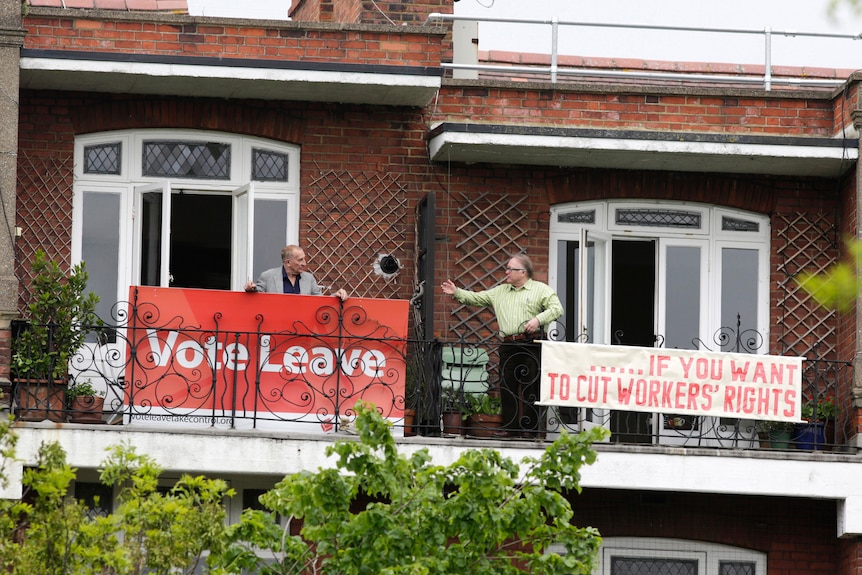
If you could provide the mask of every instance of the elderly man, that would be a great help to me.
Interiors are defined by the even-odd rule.
[[[250,280],[244,285],[245,292],[260,292],[311,295],[322,295],[322,290],[311,273],[306,270],[307,264],[304,250],[297,245],[288,245],[281,250],[282,266],[269,269],[262,272],[256,282]],[[344,301],[348,296],[344,289],[339,289],[334,295]]]
[[[541,344],[533,343],[543,337],[543,328],[560,317],[564,310],[558,297],[550,286],[532,279],[533,267],[530,258],[524,254],[514,254],[505,266],[505,279],[504,283],[484,291],[474,292],[458,288],[449,280],[444,281],[441,286],[444,293],[452,296],[460,303],[472,306],[491,306],[495,313],[502,341],[500,348],[501,400],[505,429],[500,435],[507,437],[527,437],[536,438],[543,437],[545,409],[534,405],[539,396],[539,373],[541,361]]]

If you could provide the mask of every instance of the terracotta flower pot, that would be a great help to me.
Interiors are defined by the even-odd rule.
[[[70,422],[77,423],[81,423],[100,424],[104,423],[103,414],[104,398],[97,396],[78,396],[71,403]]]
[[[466,433],[471,436],[478,437],[493,437],[502,427],[503,417],[499,414],[473,414],[468,417],[467,422],[467,428]]]
[[[414,409],[405,409],[404,414],[404,419],[403,423],[404,429],[404,436],[414,436],[416,433],[414,426],[416,413]]]
[[[460,412],[450,411],[444,411],[442,414],[442,433],[445,435],[460,435],[462,432],[462,415]]]

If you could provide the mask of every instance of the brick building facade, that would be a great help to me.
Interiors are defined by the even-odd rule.
[[[0,134],[0,183],[11,229],[21,227],[21,235],[0,241],[2,284],[0,346],[0,376],[9,377],[11,321],[24,314],[29,297],[29,265],[37,248],[68,264],[86,259],[101,225],[115,230],[117,276],[106,275],[116,290],[101,292],[106,311],[142,278],[135,187],[145,183],[109,170],[81,168],[87,153],[121,141],[121,161],[136,166],[145,142],[208,139],[284,157],[299,178],[283,203],[277,183],[263,190],[264,198],[286,215],[277,227],[284,240],[303,244],[321,285],[347,287],[356,296],[414,299],[424,290],[434,292],[431,316],[411,315],[411,326],[424,321],[435,338],[489,341],[495,336],[491,313],[457,307],[436,288],[445,277],[473,289],[495,285],[508,253],[525,252],[532,257],[539,279],[553,284],[570,307],[577,297],[561,273],[577,243],[572,225],[580,209],[696,209],[705,218],[742,219],[760,234],[754,239],[712,231],[698,244],[650,228],[642,234],[618,231],[610,220],[598,235],[657,247],[709,245],[712,271],[726,246],[762,255],[740,278],[756,273],[758,316],[744,326],[768,336],[757,352],[833,359],[855,367],[860,348],[857,315],[823,311],[794,285],[793,278],[801,269],[822,269],[841,258],[843,238],[858,236],[860,74],[830,70],[835,86],[771,88],[701,82],[619,80],[612,77],[551,83],[542,78],[479,74],[476,79],[454,79],[444,65],[453,54],[450,25],[427,21],[430,14],[453,12],[449,1],[389,2],[383,14],[376,3],[357,0],[294,1],[290,21],[276,23],[206,18],[164,12],[64,9],[33,2],[23,18],[5,1],[3,59],[21,74],[3,83],[6,96],[17,95],[17,106],[0,105],[6,128]],[[853,378],[839,381],[831,392],[843,400],[832,452],[690,451],[689,447],[606,445],[594,475],[586,472],[584,496],[573,498],[577,520],[595,526],[623,557],[636,557],[639,549],[720,558],[721,573],[794,574],[862,574],[862,491],[851,482],[858,469],[859,385]],[[434,259],[421,286],[418,205],[433,196]],[[404,267],[396,277],[384,280],[368,271],[380,253],[394,253]],[[662,303],[664,263],[655,263],[650,294],[660,315],[670,304]],[[223,186],[204,183],[197,192],[222,193],[256,178],[231,176]],[[92,220],[101,199],[116,199],[115,220]],[[710,336],[727,322],[717,314],[699,334]],[[258,479],[292,470],[274,460]],[[236,290],[246,278],[234,268],[225,287]],[[609,319],[604,331],[609,344],[618,325]],[[186,249],[203,260],[209,255],[192,242]],[[185,214],[176,224],[193,228],[195,217]],[[721,297],[704,288],[704,302],[719,302]],[[194,195],[194,186],[186,181],[177,194]],[[191,206],[213,214],[219,209],[202,203]],[[727,465],[725,479],[708,474]],[[509,56],[484,54],[499,63]],[[724,286],[710,274],[704,282]],[[569,324],[570,341],[580,334]]]

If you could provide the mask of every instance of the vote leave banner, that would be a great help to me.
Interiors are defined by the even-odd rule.
[[[648,412],[799,422],[803,358],[760,355],[542,341],[541,403],[547,405]]]
[[[408,301],[349,297],[344,303],[332,296],[312,296],[133,286],[130,290],[131,314],[128,333],[125,394],[126,423],[253,428],[293,429],[313,433],[327,432],[350,423],[349,415],[357,400],[374,403],[389,420],[403,419]]]

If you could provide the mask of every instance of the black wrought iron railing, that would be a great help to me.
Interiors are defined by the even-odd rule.
[[[507,410],[506,406],[535,405],[537,370],[516,372],[528,390],[517,395],[501,383],[501,374],[512,355],[501,354],[502,343],[398,338],[348,302],[320,309],[315,332],[298,323],[277,331],[202,329],[178,317],[164,318],[153,302],[133,302],[126,321],[80,328],[90,332],[89,343],[72,356],[68,377],[58,381],[18,370],[13,376],[13,389],[9,389],[14,413],[22,419],[65,421],[77,411],[66,397],[67,390],[88,382],[105,396],[99,422],[144,425],[216,427],[222,429],[274,429],[313,433],[350,431],[354,405],[359,400],[373,402],[381,414],[407,435],[443,437],[491,437],[547,442],[564,429],[574,432],[598,425],[611,429],[611,442],[623,444],[673,445],[693,447],[832,450],[851,451],[854,413],[851,408],[852,365],[848,362],[809,357],[803,364],[802,387],[803,415],[812,420],[807,426],[761,422],[749,419],[565,407]],[[30,351],[16,348],[16,353],[25,355]]]

